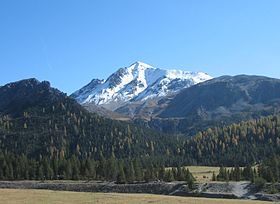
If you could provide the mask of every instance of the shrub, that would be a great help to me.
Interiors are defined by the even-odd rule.
[[[258,189],[261,189],[265,186],[266,180],[260,177],[257,177],[255,180],[255,184]]]

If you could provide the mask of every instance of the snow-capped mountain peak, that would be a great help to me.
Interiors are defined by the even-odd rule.
[[[154,68],[154,67],[150,65],[140,61],[138,61],[134,62],[134,63],[130,65],[130,67],[134,66],[135,68],[139,68],[143,69],[148,68]]]
[[[108,77],[106,81],[95,79],[81,89],[70,95],[80,103],[83,104],[92,102],[98,105],[101,105],[109,109],[113,110],[123,104],[130,101],[146,100],[150,98],[166,96],[166,95],[173,94],[184,88],[186,88],[198,83],[211,79],[212,77],[202,72],[191,72],[179,70],[168,70],[156,68],[148,64],[138,61],[127,67],[118,69],[117,71]]]

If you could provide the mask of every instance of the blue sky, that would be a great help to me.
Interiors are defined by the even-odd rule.
[[[280,0],[275,0],[116,0],[0,0],[0,85],[25,78],[35,77],[41,80],[49,80],[53,86],[69,94],[80,88],[94,78],[105,78],[120,67],[128,66],[135,61],[142,61],[159,68],[174,68],[195,71],[203,71],[213,76],[244,74],[252,74],[263,75],[280,78]]]

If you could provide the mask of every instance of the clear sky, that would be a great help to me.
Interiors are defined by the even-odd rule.
[[[94,78],[105,78],[120,67],[125,67],[136,61],[141,61],[160,68],[174,68],[193,71],[203,71],[213,76],[244,74],[252,74],[263,75],[280,78],[280,0],[274,0],[74,0],[0,0],[0,85],[25,78],[35,77],[41,80],[49,80],[53,86],[69,94],[80,88]]]

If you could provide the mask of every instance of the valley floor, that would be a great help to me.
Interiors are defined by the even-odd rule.
[[[184,197],[168,196],[160,195],[138,194],[107,193],[96,193],[74,192],[44,190],[11,189],[0,189],[0,203],[11,204],[65,204],[96,204],[94,203],[103,204],[145,204],[149,203],[172,204],[178,204],[182,203],[187,204],[240,204],[261,204],[272,203],[270,202],[260,201],[221,199],[196,198],[188,197]]]

